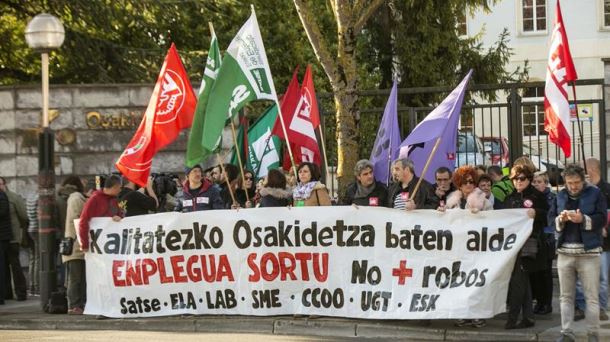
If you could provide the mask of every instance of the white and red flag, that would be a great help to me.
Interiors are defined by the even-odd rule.
[[[298,81],[296,75],[296,69],[292,80],[287,90],[282,99],[281,106],[281,111],[286,127],[286,131],[294,159],[295,164],[298,165],[303,162],[310,162],[320,166],[321,164],[321,155],[316,136],[315,129],[320,123],[318,110],[310,67],[308,66],[304,79],[302,88],[299,89]],[[276,135],[281,138],[285,138],[278,117],[272,134]],[[286,170],[290,168],[289,161],[287,164],[285,155],[283,166]]]
[[[146,186],[154,155],[162,148],[174,141],[178,136],[181,130],[191,126],[197,99],[174,44],[172,44],[167,54],[144,116],[138,129],[115,165],[120,172],[129,180],[141,186]]]
[[[569,48],[568,40],[564,24],[562,18],[559,0],[557,0],[556,15],[551,39],[546,78],[544,103],[545,115],[544,130],[548,132],[550,141],[559,146],[563,151],[566,157],[571,157],[571,143],[572,139],[570,125],[570,111],[568,99],[568,82],[578,79]]]

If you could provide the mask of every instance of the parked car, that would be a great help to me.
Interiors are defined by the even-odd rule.
[[[486,150],[478,136],[475,135],[470,132],[458,132],[457,145],[455,163],[456,167],[464,165],[491,165],[491,160],[490,155],[491,149]]]
[[[485,149],[490,151],[491,165],[497,165],[502,167],[510,165],[510,159],[508,143],[508,139],[505,137],[480,137]]]

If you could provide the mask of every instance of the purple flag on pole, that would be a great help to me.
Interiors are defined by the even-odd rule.
[[[455,168],[456,149],[459,117],[463,102],[465,92],[467,85],[472,73],[471,69],[459,85],[444,99],[442,103],[433,110],[423,121],[418,124],[400,146],[400,158],[407,157],[414,162],[416,175],[422,177],[431,183],[435,183],[435,173],[436,169],[442,166],[448,167],[451,171]],[[429,157],[438,137],[442,137],[437,150],[431,161],[427,171],[425,175],[421,175],[424,167]]]
[[[398,157],[400,141],[400,134],[398,125],[397,110],[397,84],[395,80],[387,103],[384,112],[371,155],[369,159],[374,166],[374,173],[375,179],[387,185],[390,178],[390,163]]]

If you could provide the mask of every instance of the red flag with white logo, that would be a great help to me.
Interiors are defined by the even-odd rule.
[[[297,74],[297,68],[287,90],[282,99],[281,108],[282,115],[284,122],[295,164],[298,165],[303,162],[310,162],[320,166],[321,162],[321,156],[314,129],[315,129],[314,123],[319,124],[319,119],[312,120],[312,94],[315,101],[315,94],[313,91],[313,82],[309,81],[311,85],[307,90],[299,89]],[[285,138],[278,117],[272,134]],[[285,160],[283,166],[286,170],[290,169],[290,163]],[[313,102],[316,104],[315,114],[317,117],[317,103]]]
[[[144,116],[138,129],[123,153],[115,164],[118,170],[129,180],[141,186],[145,186],[149,176],[153,157],[158,151],[172,142],[177,138],[181,130],[191,126],[197,100],[189,79],[174,44],[172,44],[167,54]]]
[[[566,157],[571,157],[571,146],[570,111],[568,99],[568,82],[576,80],[577,76],[574,66],[569,47],[568,40],[562,18],[559,1],[557,1],[556,14],[551,40],[546,78],[544,104],[545,112],[544,130],[549,133],[549,140],[560,147],[563,151]]]
[[[310,120],[315,130],[320,124],[320,118],[317,101],[311,68],[308,64],[304,77],[301,89],[301,94],[306,98],[306,102],[310,104]]]

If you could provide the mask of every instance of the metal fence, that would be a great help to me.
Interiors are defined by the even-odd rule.
[[[548,171],[553,183],[561,182],[559,174],[566,164],[579,162],[590,157],[596,157],[601,161],[602,165],[606,165],[606,132],[604,104],[604,79],[589,79],[576,81],[578,101],[576,103],[581,114],[582,140],[576,122],[572,120],[572,156],[568,158],[551,142],[543,128],[544,120],[544,82],[515,83],[495,85],[473,85],[468,88],[464,105],[461,112],[457,151],[456,166],[463,164],[501,165],[506,166],[520,156],[529,156],[539,169]],[[414,127],[432,111],[453,88],[449,87],[426,87],[398,89],[398,116],[401,136],[404,140]],[[360,91],[358,101],[359,111],[356,118],[358,135],[356,139],[359,147],[359,158],[369,158],[390,89]],[[329,165],[336,165],[335,115],[332,94],[322,93],[319,96],[320,110],[325,133]],[[335,188],[334,167],[330,167],[329,187]],[[570,103],[574,103],[570,93]],[[584,148],[584,156],[582,152],[581,143]]]

